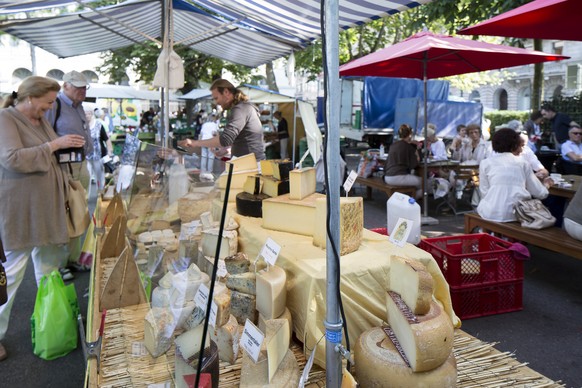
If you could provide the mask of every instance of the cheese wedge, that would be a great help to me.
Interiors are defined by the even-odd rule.
[[[173,334],[176,324],[173,314],[170,309],[154,307],[146,314],[144,324],[144,343],[146,348],[153,357],[156,358],[163,354],[172,346]]]
[[[427,314],[414,317],[410,312],[398,294],[388,291],[387,300],[388,322],[394,333],[414,372],[422,372],[431,370],[440,366],[449,358],[453,348],[454,336],[452,321],[436,301],[431,302],[431,308]]]
[[[226,161],[226,166],[225,171],[228,172],[229,170],[229,166],[233,164],[233,173],[246,170],[257,169],[257,163],[255,155],[252,153],[246,155],[234,158],[227,162]]]
[[[390,289],[399,294],[406,304],[415,315],[423,315],[428,313],[432,299],[434,284],[434,280],[423,264],[419,261],[391,255],[390,272]]]
[[[263,182],[263,186],[262,190],[263,194],[265,194],[271,197],[276,197],[285,194],[289,194],[289,180],[280,180],[274,177],[266,176],[262,178]]]
[[[307,197],[300,201],[296,200],[290,200],[288,195],[284,195],[277,197],[267,199],[263,201],[263,221],[262,225],[264,228],[298,234],[302,235],[313,236],[315,220],[315,203],[318,198],[326,198],[321,194],[316,193]]]
[[[247,177],[251,177],[258,174],[258,169],[255,162],[255,168],[243,171],[233,172],[231,180],[230,189],[238,189],[242,190],[246,181]],[[226,186],[228,179],[228,174],[225,172],[218,177],[215,183],[215,187],[219,189],[224,190]]]
[[[252,176],[248,176],[244,184],[243,188],[244,192],[245,192],[252,195],[256,195],[261,193],[262,191],[263,183],[260,175],[256,175]]]
[[[217,344],[219,356],[220,360],[227,362],[231,365],[235,363],[239,355],[240,347],[240,337],[239,326],[236,319],[233,315],[230,315],[228,320],[224,325],[209,329],[211,340]]]
[[[256,309],[267,319],[274,319],[283,314],[286,304],[286,273],[284,269],[276,266],[272,266],[267,270],[263,270],[257,273],[256,278],[256,293],[257,297],[256,302]]]
[[[287,159],[282,160],[271,160],[272,175],[275,179],[284,181],[289,179],[289,173],[293,168],[293,162]]]

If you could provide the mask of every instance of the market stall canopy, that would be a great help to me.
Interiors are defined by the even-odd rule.
[[[41,18],[3,21],[0,25],[0,30],[17,37],[60,57],[68,57],[120,48],[133,44],[144,42],[162,37],[161,19],[162,11],[162,2],[158,0],[135,0],[116,5],[60,16]],[[255,67],[275,59],[289,54],[300,45],[291,41],[280,40],[259,31],[253,30],[235,21],[221,19],[194,6],[183,0],[173,0],[173,43],[189,46],[200,52],[251,67]]]
[[[211,94],[210,90],[206,88],[207,89],[194,89],[187,93],[181,96],[178,96],[179,99],[186,99],[195,100],[205,98],[207,98],[211,96]]]
[[[294,102],[297,100],[291,96],[284,95],[275,91],[270,90],[251,85],[246,84],[238,87],[237,89],[241,90],[244,94],[248,96],[251,102],[259,104],[264,103],[274,104],[279,103]]]
[[[136,89],[130,86],[120,85],[96,84],[91,84],[89,89],[87,91],[87,97],[92,98],[102,98],[125,99],[130,99],[151,100],[155,101],[160,100],[160,91],[140,90]],[[170,95],[170,100],[175,101],[179,101],[178,96],[172,93]]]
[[[174,43],[189,46],[200,52],[250,67],[255,67],[270,61],[290,54],[293,50],[302,48],[321,35],[321,4],[310,0],[274,0],[262,2],[240,0],[173,0]],[[67,57],[119,48],[161,36],[162,1],[157,0],[133,0],[114,5],[62,16],[21,20],[8,20],[0,23],[0,30],[17,37],[60,57]],[[340,0],[339,25],[344,29],[426,3],[431,0],[421,0],[414,2],[407,0],[378,1],[360,0]],[[21,1],[2,1],[0,5],[0,13],[7,13]],[[53,6],[70,4],[70,0],[53,1]],[[32,1],[28,8],[34,5],[44,8],[46,2]]]
[[[536,0],[522,6],[461,30],[457,33],[467,35],[486,35],[521,38],[567,40],[582,41],[582,29],[575,27],[579,24],[582,13],[582,0]]]

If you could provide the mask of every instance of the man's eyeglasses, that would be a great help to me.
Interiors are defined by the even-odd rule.
[[[578,135],[582,135],[582,132],[572,132],[573,135],[577,135],[578,137]]]

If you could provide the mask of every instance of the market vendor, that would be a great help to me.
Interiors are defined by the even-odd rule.
[[[187,139],[177,142],[179,146],[191,150],[196,147],[206,147],[211,148],[231,146],[231,154],[235,157],[239,157],[253,152],[257,160],[261,160],[265,159],[265,155],[263,143],[263,131],[258,108],[250,102],[248,97],[241,91],[233,86],[229,81],[222,79],[218,79],[213,82],[210,88],[211,93],[214,101],[224,109],[229,111],[225,128],[219,135],[210,139],[200,140]]]

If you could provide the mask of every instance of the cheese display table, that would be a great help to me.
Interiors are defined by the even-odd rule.
[[[435,296],[442,304],[456,327],[460,327],[460,322],[452,310],[448,285],[436,263],[430,254],[409,244],[401,249],[388,241],[387,237],[364,229],[362,243],[357,251],[341,257],[341,289],[350,339],[355,342],[359,334],[371,327],[380,326],[386,318],[386,291],[389,287],[390,255],[399,255],[421,261],[436,279]],[[232,213],[239,224],[239,242],[241,250],[251,258],[256,257],[269,236],[282,247],[276,264],[287,270],[287,308],[292,312],[295,335],[303,342],[306,352],[310,349],[322,338],[325,332],[323,325],[326,308],[326,251],[313,245],[312,237],[264,229],[261,225],[261,219],[242,216]],[[325,341],[320,341],[315,358],[316,364],[325,366]]]

